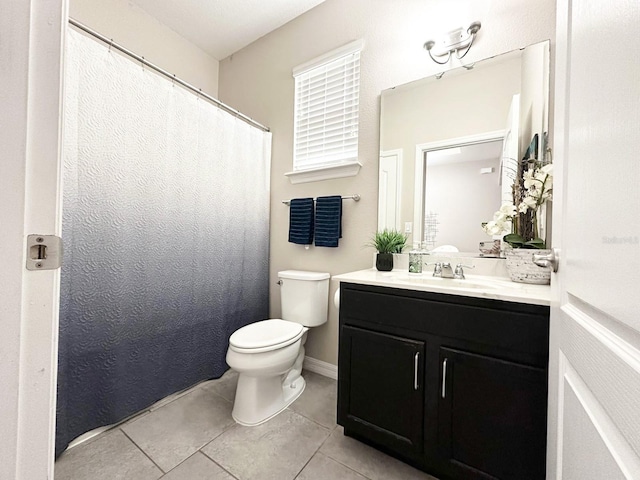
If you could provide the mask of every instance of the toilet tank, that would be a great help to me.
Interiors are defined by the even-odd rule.
[[[330,274],[323,272],[315,272],[291,270],[279,272],[282,319],[301,324],[308,327],[313,327],[327,322],[329,282]]]

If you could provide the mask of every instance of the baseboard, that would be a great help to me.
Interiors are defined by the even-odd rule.
[[[305,356],[303,365],[303,369],[337,380],[338,376],[337,366],[317,359],[311,357]]]

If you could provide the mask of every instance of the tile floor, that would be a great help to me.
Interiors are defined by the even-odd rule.
[[[119,426],[65,452],[55,464],[55,480],[130,480],[304,480],[409,480],[413,479],[434,480],[434,478],[344,435],[341,427],[336,425],[336,381],[310,372],[303,372],[308,385],[302,396],[284,412],[262,425],[255,427],[243,427],[236,424],[231,417],[237,374],[229,370],[222,378],[203,383],[184,393],[159,404]]]

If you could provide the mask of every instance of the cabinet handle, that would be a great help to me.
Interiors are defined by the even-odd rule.
[[[419,358],[420,352],[416,352],[414,356],[414,390],[418,390],[419,388],[418,372],[419,362]]]
[[[446,383],[447,363],[448,359],[446,357],[443,362],[442,373],[442,393],[441,395],[443,399],[446,397]]]

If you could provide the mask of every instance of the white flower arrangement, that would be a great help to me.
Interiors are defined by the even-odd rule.
[[[528,209],[536,210],[547,201],[551,199],[552,194],[553,172],[553,168],[552,164],[548,164],[539,168],[530,168],[523,174],[524,182],[524,187],[527,193],[525,197],[518,207],[519,213],[526,213]]]
[[[495,212],[493,220],[483,224],[482,228],[488,235],[495,236],[505,234],[503,240],[515,248],[532,248],[545,249],[545,242],[538,237],[537,213],[540,207],[552,199],[553,179],[553,166],[549,164],[541,166],[534,163],[523,175],[523,189],[520,202],[516,205],[512,203],[505,203]],[[521,228],[523,220],[531,223],[531,229]],[[524,234],[523,231],[531,231],[529,235]],[[514,187],[514,198],[516,192]]]
[[[493,220],[483,224],[483,228],[486,233],[492,236],[502,235],[512,230],[512,218],[516,215],[517,211],[516,206],[512,204],[504,204],[494,214]]]

